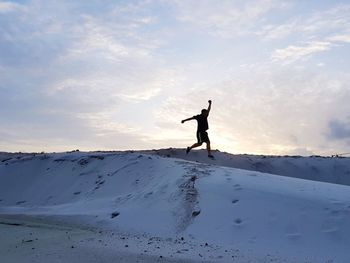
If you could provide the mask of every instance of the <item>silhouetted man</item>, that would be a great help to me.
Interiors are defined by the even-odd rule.
[[[208,100],[209,104],[208,109],[202,109],[201,114],[192,117],[181,121],[181,123],[183,123],[190,120],[197,120],[197,143],[193,144],[191,147],[187,147],[186,152],[187,155],[189,153],[191,149],[201,146],[204,141],[207,145],[208,157],[213,159],[214,158],[212,154],[211,153],[210,142],[207,131],[209,129],[208,122],[207,118],[208,118],[210,110],[211,110],[211,100]]]

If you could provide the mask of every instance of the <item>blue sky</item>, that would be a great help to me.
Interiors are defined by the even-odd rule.
[[[196,122],[181,124],[181,120],[199,113],[207,104],[208,98],[213,100],[209,134],[214,149],[236,153],[291,154],[329,154],[349,152],[350,144],[350,1],[288,1],[266,0],[242,1],[186,0],[105,1],[59,1],[30,0],[26,1],[0,1],[0,151],[60,151],[76,149],[86,150],[149,149],[165,147],[184,147],[194,142]]]

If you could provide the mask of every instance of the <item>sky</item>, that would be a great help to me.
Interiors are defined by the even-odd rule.
[[[181,120],[199,114],[202,108],[207,108],[209,98],[213,101],[209,122],[209,135],[213,149],[235,153],[303,155],[330,155],[350,152],[350,1],[322,0],[249,0],[245,1],[231,0],[145,0],[141,1],[93,0],[84,1],[58,0],[22,0],[18,1],[0,1],[0,151],[29,151],[108,150],[151,149],[188,146],[196,141],[196,120],[181,124]]]

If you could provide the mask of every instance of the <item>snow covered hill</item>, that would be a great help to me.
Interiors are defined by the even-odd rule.
[[[291,177],[346,185],[350,185],[350,158],[341,157],[335,158],[331,157],[313,156],[308,157],[296,156],[277,156],[255,155],[240,154],[236,155],[218,151],[214,151],[214,155],[216,156],[216,160],[212,161],[207,158],[206,150],[198,150],[192,151],[187,155],[183,149],[168,148],[170,149],[165,149],[149,151],[143,151],[146,153],[169,157],[180,158],[186,160],[236,168]]]
[[[143,244],[157,241],[165,259],[174,258],[216,262],[232,262],[233,258],[240,262],[350,262],[348,247],[350,243],[350,202],[349,171],[350,163],[348,158],[334,159],[315,157],[310,158],[237,156],[233,157],[223,153],[216,153],[216,161],[206,160],[203,151],[192,152],[186,157],[181,150],[170,149],[159,151],[127,152],[82,152],[39,154],[0,154],[0,219],[19,218],[40,219],[46,222],[58,222],[91,227],[131,237]],[[253,171],[254,166],[258,171],[263,169],[290,177],[270,174]],[[143,253],[145,246],[135,247],[133,253]],[[178,250],[179,243],[187,247]],[[300,177],[314,180],[305,180],[291,177]],[[326,183],[318,181],[335,182],[339,184]],[[193,161],[183,160],[191,157]]]

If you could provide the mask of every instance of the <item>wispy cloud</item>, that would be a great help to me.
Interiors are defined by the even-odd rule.
[[[148,100],[158,95],[161,91],[161,89],[159,88],[152,88],[148,90],[145,90],[145,89],[140,92],[136,93],[135,92],[130,94],[121,94],[120,97],[128,101],[135,102],[143,101]]]
[[[25,10],[25,7],[22,5],[14,2],[4,1],[2,2],[0,2],[0,14],[3,13],[9,13],[15,11],[21,10],[21,11]]]
[[[345,44],[350,43],[350,34],[341,34],[328,37],[324,40],[320,41],[312,41],[305,43],[302,45],[291,45],[285,48],[281,49],[277,49],[272,53],[271,57],[274,62],[282,62],[283,64],[287,64],[295,62],[299,60],[304,60],[309,58],[313,55],[322,52],[328,51],[339,46],[341,44]]]
[[[269,12],[276,9],[283,9],[289,6],[285,1],[265,0],[253,0],[241,2],[237,1],[227,1],[227,0],[218,2],[207,0],[209,1],[202,1],[198,5],[198,1],[193,0],[189,1],[175,1],[178,8],[178,13],[177,18],[181,21],[193,25],[202,29],[204,34],[208,33],[217,36],[228,38],[235,38],[241,35],[250,34],[263,20],[265,15]]]
[[[292,36],[299,40],[309,41],[319,36],[324,38],[336,32],[342,34],[348,31],[350,23],[350,5],[338,4],[334,4],[337,6],[324,10],[314,10],[311,14],[308,13],[291,17],[287,16],[286,18],[287,22],[277,24],[267,23],[261,25],[261,29],[255,33],[266,39],[270,40],[284,38]]]
[[[310,42],[305,45],[301,46],[296,46],[292,45],[287,47],[283,49],[278,49],[273,52],[272,57],[271,55],[272,60],[276,62],[281,61],[286,64],[292,63],[296,61],[301,59],[305,59],[311,55],[315,53],[323,52],[328,50],[332,48],[332,44],[333,43],[329,42],[313,41],[315,42]]]
[[[267,25],[263,25],[261,29],[260,27],[257,32],[254,33],[266,40],[272,40],[279,39],[287,37],[294,32],[298,31],[299,25],[298,26],[298,21],[296,19],[292,19],[294,20],[290,22],[285,24],[279,25],[273,25],[269,24]]]
[[[142,9],[149,4],[118,4],[111,2],[106,3],[106,9],[100,9],[97,3],[73,3],[69,1],[62,1],[48,4],[44,1],[33,1],[22,6],[8,2],[1,2],[0,8],[2,13],[6,12],[2,18],[3,25],[0,38],[1,74],[0,79],[3,87],[0,91],[1,124],[0,131],[17,130],[13,135],[12,144],[32,146],[36,149],[52,143],[51,149],[65,145],[84,145],[87,141],[91,149],[92,143],[106,147],[108,139],[115,138],[115,144],[109,144],[111,148],[138,142],[139,145],[144,145],[142,138],[137,138],[129,127],[133,127],[120,112],[120,105],[131,100],[138,102],[151,99],[169,86],[163,85],[166,78],[174,79],[170,69],[163,70],[162,62],[151,54],[161,43],[153,32],[147,33],[144,28],[155,23],[153,16]],[[5,146],[8,150],[10,142]]]
[[[346,34],[341,34],[332,36],[328,38],[329,40],[329,41],[333,42],[346,43],[350,43],[350,33]]]
[[[291,21],[281,25],[265,25],[261,31],[256,33],[261,36],[266,40],[284,39],[289,37],[297,41],[296,44],[290,44],[286,47],[274,50],[271,56],[273,61],[285,64],[291,63],[310,58],[313,55],[322,52],[328,51],[337,47],[341,43],[349,43],[350,13],[350,5],[339,5],[327,10],[315,11],[309,16],[309,14],[290,19]]]

